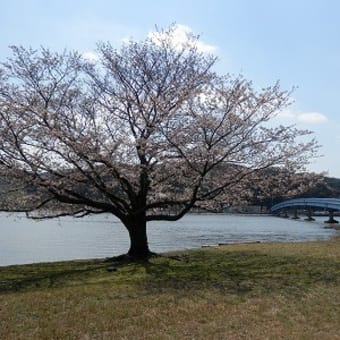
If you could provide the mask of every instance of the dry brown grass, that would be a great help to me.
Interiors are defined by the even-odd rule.
[[[77,261],[53,264],[7,267],[0,268],[0,339],[207,339],[340,339],[340,240],[325,242],[282,244],[259,244],[235,245],[171,254],[153,258],[147,263],[116,263],[100,261]]]

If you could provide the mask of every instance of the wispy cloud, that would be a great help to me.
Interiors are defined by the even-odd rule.
[[[278,114],[279,119],[280,118],[287,119],[294,121],[311,124],[320,124],[325,123],[329,120],[327,118],[324,114],[317,112],[304,112],[300,113],[292,111],[283,111]]]
[[[328,121],[327,117],[324,114],[316,112],[309,112],[305,113],[301,113],[297,115],[297,119],[302,122],[304,122],[314,124],[324,123]]]
[[[188,41],[188,35],[192,34],[193,30],[189,26],[180,24],[175,24],[171,33],[171,37],[172,45],[176,48],[180,48],[184,46]],[[218,47],[214,45],[209,44],[201,40],[194,41],[194,44],[198,51],[205,53],[212,53],[217,51]],[[156,31],[152,31],[148,33],[148,37],[156,43],[163,38],[165,33],[160,31],[160,32]]]
[[[174,24],[170,33],[171,43],[175,49],[181,48],[190,41],[188,37],[193,34],[193,30],[189,26],[180,24]],[[192,42],[199,52],[206,53],[213,53],[217,51],[218,47],[214,45],[209,44],[201,40],[194,40]],[[150,31],[147,36],[156,44],[160,42],[164,38],[166,33],[163,31]],[[94,51],[90,50],[82,53],[82,57],[89,62],[96,63],[100,60],[99,55]],[[125,44],[135,40],[132,36],[125,35],[119,42]]]

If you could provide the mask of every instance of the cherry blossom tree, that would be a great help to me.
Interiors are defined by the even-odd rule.
[[[299,169],[315,155],[317,143],[308,136],[310,132],[297,129],[293,126],[273,126],[270,120],[290,103],[290,92],[281,90],[278,83],[257,91],[251,82],[241,76],[219,75],[213,69],[217,59],[199,50],[197,42],[199,38],[189,33],[185,42],[174,44],[174,26],[140,42],[130,41],[117,50],[108,43],[99,43],[97,50],[98,59],[87,60],[76,52],[55,53],[43,48],[36,50],[12,46],[12,56],[0,67],[0,174],[25,188],[16,199],[6,203],[9,210],[25,210],[30,217],[49,218],[64,215],[83,216],[87,214],[111,213],[120,219],[129,233],[131,244],[128,253],[131,257],[143,258],[150,255],[147,237],[147,223],[151,221],[177,221],[194,207],[210,208],[227,203],[231,196],[235,197],[246,189],[247,179],[259,172],[272,167]]]

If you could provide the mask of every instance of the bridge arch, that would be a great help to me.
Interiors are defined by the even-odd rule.
[[[271,212],[274,212],[281,209],[297,207],[304,208],[310,207],[317,208],[321,208],[325,210],[327,210],[340,211],[340,199],[334,198],[299,198],[297,199],[293,199],[289,200],[276,204],[271,207]]]
[[[282,210],[295,209],[295,216],[297,219],[297,214],[296,212],[298,208],[303,208],[309,210],[309,217],[311,220],[311,210],[316,208],[320,208],[329,212],[329,219],[326,223],[338,223],[333,217],[334,211],[340,211],[340,199],[334,198],[300,198],[296,199],[292,199],[276,204],[271,207],[271,213],[276,213]]]

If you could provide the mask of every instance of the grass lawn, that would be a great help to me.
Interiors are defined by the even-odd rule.
[[[21,339],[258,339],[340,339],[340,238],[329,241],[304,243],[248,244],[232,245],[181,252],[164,254],[142,263],[132,263],[121,261],[89,260],[17,266],[0,267],[0,340]]]

